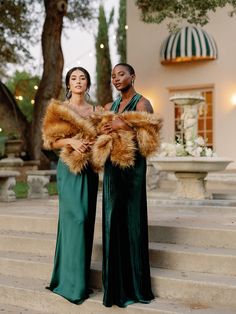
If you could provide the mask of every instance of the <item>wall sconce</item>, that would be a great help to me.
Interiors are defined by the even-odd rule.
[[[236,94],[233,94],[231,98],[231,101],[232,105],[236,106]]]

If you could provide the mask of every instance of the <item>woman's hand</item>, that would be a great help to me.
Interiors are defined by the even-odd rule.
[[[83,139],[70,138],[67,138],[63,139],[59,139],[53,143],[53,148],[56,149],[60,149],[66,146],[72,147],[75,151],[82,153],[89,151],[94,143],[94,141],[91,141]]]
[[[108,122],[101,128],[101,132],[105,134],[108,134],[112,132],[120,129],[125,130],[132,130],[132,128],[127,125],[120,117],[117,117],[113,120]]]
[[[95,143],[92,141],[75,139],[71,138],[68,142],[67,146],[68,145],[69,145],[76,151],[80,153],[84,153],[89,151],[91,148],[91,146]]]

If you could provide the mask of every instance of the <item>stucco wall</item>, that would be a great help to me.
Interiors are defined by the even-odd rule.
[[[137,77],[135,84],[136,90],[150,99],[155,109],[164,119],[164,124],[162,132],[163,141],[172,141],[174,134],[174,112],[173,104],[169,102],[169,88],[198,86],[210,85],[214,86],[214,124],[213,128],[214,136],[214,148],[217,154],[222,157],[227,157],[235,161],[230,167],[236,168],[236,106],[233,106],[230,100],[231,96],[236,93],[236,17],[230,18],[228,15],[229,8],[216,10],[218,11],[211,15],[210,23],[203,28],[214,37],[218,48],[218,58],[216,61],[198,62],[185,64],[167,65],[161,65],[159,54],[161,45],[163,41],[169,34],[165,22],[159,25],[153,24],[146,24],[140,21],[140,13],[134,3],[134,1],[127,1],[128,8],[127,12],[128,30],[127,34],[128,54],[128,62],[133,65],[136,71]]]

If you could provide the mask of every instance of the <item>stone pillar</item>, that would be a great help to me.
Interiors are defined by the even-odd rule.
[[[176,189],[173,194],[172,198],[177,199],[194,199],[199,200],[208,199],[212,198],[212,195],[206,191],[206,186],[205,177],[207,176],[207,172],[175,172],[175,176],[177,177],[177,185]]]

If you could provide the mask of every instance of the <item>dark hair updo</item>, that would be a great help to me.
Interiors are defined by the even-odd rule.
[[[74,67],[72,68],[67,72],[65,80],[66,88],[66,97],[69,99],[71,96],[71,94],[69,86],[69,82],[71,74],[75,71],[78,70],[84,73],[85,76],[87,81],[87,90],[89,90],[91,86],[91,80],[89,72],[84,68],[82,67]]]
[[[122,66],[126,67],[128,71],[130,74],[131,75],[135,75],[135,71],[133,67],[129,64],[125,63],[119,63],[115,65],[114,68],[118,66]]]

